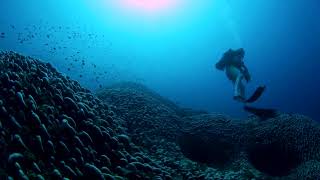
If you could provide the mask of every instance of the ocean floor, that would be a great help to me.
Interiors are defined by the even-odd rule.
[[[62,179],[152,179],[156,180],[169,179],[216,179],[235,180],[242,179],[259,180],[278,179],[282,180],[293,179],[308,179],[312,180],[320,178],[320,124],[304,115],[280,113],[275,117],[267,119],[251,116],[244,120],[233,119],[224,114],[193,110],[181,107],[141,84],[130,82],[123,82],[92,92],[84,88],[77,82],[65,76],[49,64],[14,52],[0,52],[0,179]]]

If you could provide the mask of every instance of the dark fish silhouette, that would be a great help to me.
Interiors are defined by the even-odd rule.
[[[267,120],[267,119],[276,117],[278,114],[276,110],[275,109],[271,109],[259,108],[252,107],[245,105],[244,108],[244,110],[259,117],[262,120]]]

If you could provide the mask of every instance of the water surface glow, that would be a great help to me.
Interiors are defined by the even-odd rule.
[[[120,5],[125,8],[131,10],[147,13],[157,13],[162,12],[166,10],[171,9],[175,7],[177,3],[176,0],[122,0],[124,1],[119,1]]]

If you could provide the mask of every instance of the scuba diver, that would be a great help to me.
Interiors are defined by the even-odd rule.
[[[245,104],[244,106],[244,110],[259,117],[261,121],[278,116],[277,110],[273,109],[257,108],[246,105],[248,103],[252,103],[259,99],[265,90],[266,86],[259,86],[251,96],[250,98],[246,99],[245,92],[245,85],[243,81],[245,79],[247,83],[250,82],[251,78],[248,69],[245,65],[243,60],[244,58],[245,52],[243,48],[235,50],[230,49],[224,53],[222,57],[219,62],[214,65],[218,70],[225,71],[227,76],[229,80],[231,80],[234,85],[234,99]]]
[[[248,99],[246,99],[245,92],[245,85],[243,81],[245,79],[247,83],[251,80],[251,77],[249,73],[248,69],[245,65],[243,60],[244,58],[245,52],[243,48],[239,48],[241,49],[234,50],[230,49],[224,53],[222,57],[219,61],[219,62],[215,64],[215,67],[219,70],[224,71],[224,69],[229,80],[231,80],[234,86],[234,99],[240,102],[246,103],[250,103],[254,102],[261,96],[265,89],[265,86],[261,86],[257,88],[253,95]]]

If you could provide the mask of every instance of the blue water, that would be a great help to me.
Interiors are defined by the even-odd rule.
[[[267,108],[271,107],[287,112],[293,112],[307,115],[319,121],[320,59],[320,2],[311,0],[307,1],[297,0],[286,1],[272,0],[262,0],[258,1],[246,0],[170,0],[177,3],[163,9],[154,9],[147,11],[132,5],[124,5],[127,0],[21,0],[0,0],[0,32],[6,33],[0,39],[0,50],[12,50],[42,59],[53,64],[58,70],[74,79],[78,80],[82,85],[93,90],[115,82],[124,80],[141,82],[181,105],[188,107],[229,114],[234,117],[243,118],[248,115],[242,110],[242,105],[232,99],[233,93],[232,84],[221,71],[214,69],[214,65],[227,49],[243,47],[246,51],[245,62],[252,76],[252,81],[247,85],[248,95],[259,85],[264,83],[267,87],[267,91],[255,106]]]

